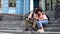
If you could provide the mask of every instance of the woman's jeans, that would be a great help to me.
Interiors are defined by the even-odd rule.
[[[37,24],[38,28],[42,28],[43,26],[43,24],[48,24],[48,20],[44,20],[40,21],[41,20],[37,21]]]

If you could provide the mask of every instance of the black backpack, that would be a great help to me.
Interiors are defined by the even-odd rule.
[[[49,17],[46,13],[46,15],[49,21],[51,19]]]

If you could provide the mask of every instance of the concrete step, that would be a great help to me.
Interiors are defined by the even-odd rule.
[[[49,21],[49,24],[60,24],[60,23],[57,22],[57,20],[53,21]]]
[[[4,31],[0,33],[7,34],[60,34],[60,32],[42,32],[30,31],[26,31],[14,30],[10,31],[12,30],[1,30]]]
[[[0,34],[14,34],[12,33],[8,33],[0,32]]]
[[[0,27],[1,30],[19,30],[24,31],[25,27]],[[46,32],[60,32],[60,27],[46,27],[44,28]]]
[[[24,31],[25,27],[26,26],[8,26],[10,27],[6,26],[1,26],[3,27],[0,27],[1,30],[20,30]],[[44,28],[50,31],[52,28],[53,31],[57,29],[58,32],[58,28],[60,30],[59,26],[60,28],[60,24],[55,24],[57,25],[51,24],[48,25],[44,25],[46,26]],[[50,26],[49,27],[49,25],[50,25]],[[59,30],[59,32],[60,32],[60,31]]]
[[[24,31],[25,27],[25,21],[1,21],[0,24],[0,29],[3,30],[19,30]],[[48,31],[52,32],[60,32],[60,28],[57,27],[60,27],[60,24],[57,23],[57,21],[50,21],[50,24],[45,25],[45,29],[48,33]],[[53,28],[58,28],[56,29]],[[49,30],[49,28],[50,28],[50,29]],[[52,31],[52,30],[53,30],[54,31]],[[55,30],[56,30],[57,31],[55,31]]]
[[[14,26],[25,26],[25,21],[0,21],[0,26],[9,26],[7,27]]]
[[[0,21],[0,24],[25,24],[25,21]],[[56,22],[58,21],[49,21],[49,24],[60,24]]]
[[[22,32],[24,31],[18,30],[0,30],[0,32],[12,33],[15,33]]]
[[[0,21],[0,27],[16,27],[25,26],[25,21]],[[55,21],[50,21],[50,23],[44,26],[49,27],[53,26],[51,27],[55,26],[53,27],[57,26],[60,26],[60,23],[58,23]]]
[[[44,28],[46,32],[60,32],[60,27],[56,28],[58,27],[53,28],[55,27],[50,27],[48,28]]]
[[[17,24],[13,25],[6,25],[8,24],[2,25],[1,23],[0,27],[25,27],[25,25],[15,25]],[[47,24],[45,25],[43,26],[45,27],[60,27],[60,24]]]
[[[4,15],[2,20],[5,21],[13,21],[24,20],[24,16],[16,16],[10,15],[6,14],[8,15]],[[51,20],[55,20],[55,18],[53,17],[54,16],[48,15],[50,19]]]
[[[0,24],[0,29],[5,30],[22,30],[22,32],[25,28],[24,25],[25,27],[25,23],[22,21],[1,21]]]
[[[48,27],[60,27],[60,24],[47,24],[43,26],[50,28]]]
[[[54,11],[50,11],[46,12],[46,14],[50,17],[54,17]]]
[[[8,15],[4,15],[3,19],[1,20],[6,21],[16,21],[23,20],[23,17],[21,16],[14,16]]]
[[[55,21],[55,18],[53,17],[51,18],[50,16],[49,19],[51,21]]]
[[[1,30],[19,30],[24,31],[25,27],[0,27]]]
[[[60,32],[41,32],[43,33],[39,32],[41,33],[37,32],[32,32],[32,34],[60,34]]]

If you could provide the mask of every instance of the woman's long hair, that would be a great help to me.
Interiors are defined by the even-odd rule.
[[[35,11],[35,13],[40,12],[38,11],[42,12],[42,9],[41,8],[37,8]]]

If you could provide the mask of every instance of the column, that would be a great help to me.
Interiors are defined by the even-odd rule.
[[[53,10],[52,9],[52,3],[51,5],[52,1],[53,0],[49,0],[49,4],[50,2],[49,7],[49,11]]]
[[[2,13],[8,13],[8,0],[3,0],[2,4],[3,2],[2,9]]]
[[[30,0],[25,0],[25,14],[30,12]]]
[[[55,0],[54,1],[54,8],[55,10],[55,6],[57,1]]]
[[[30,11],[34,10],[33,9],[33,0],[30,0]]]
[[[23,10],[24,6],[23,4],[24,0],[16,0],[16,14],[23,14]]]
[[[42,0],[42,10],[45,11],[45,0]]]

